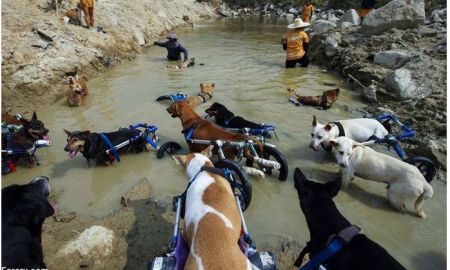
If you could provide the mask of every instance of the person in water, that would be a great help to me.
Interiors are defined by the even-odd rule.
[[[167,56],[168,60],[178,61],[181,60],[181,53],[183,53],[184,57],[184,61],[188,60],[188,50],[185,48],[179,43],[177,38],[175,34],[170,34],[167,38],[168,40],[163,42],[155,41],[154,44],[155,45],[166,48],[168,53]]]
[[[302,18],[303,22],[310,22],[311,18],[314,13],[315,8],[314,7],[311,2],[311,0],[307,0],[305,6],[304,4]]]
[[[304,30],[305,27],[311,24],[304,22],[300,18],[296,18],[293,23],[288,25],[288,29],[293,29],[292,31],[288,31],[286,38],[283,38],[283,49],[286,50],[286,59],[285,68],[294,68],[298,62],[302,67],[306,67],[309,65],[310,61],[307,55],[309,38]]]

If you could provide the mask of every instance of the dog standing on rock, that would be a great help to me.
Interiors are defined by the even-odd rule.
[[[331,142],[337,162],[341,168],[343,184],[345,188],[353,179],[355,175],[365,179],[384,183],[388,184],[387,192],[387,196],[392,205],[401,212],[406,212],[405,202],[412,200],[415,202],[415,209],[418,217],[426,218],[425,212],[421,209],[425,201],[433,196],[433,189],[421,173],[417,167],[387,155],[379,153],[372,149],[345,137],[339,137]]]

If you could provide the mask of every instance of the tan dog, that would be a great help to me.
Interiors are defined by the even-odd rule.
[[[212,145],[200,153],[193,153],[186,155],[172,156],[176,163],[185,167],[187,176],[192,182],[187,191],[185,206],[185,213],[183,233],[184,238],[189,246],[190,250],[184,269],[202,269],[206,270],[223,269],[231,269],[235,270],[246,269],[252,269],[252,265],[239,247],[238,242],[242,232],[242,226],[238,207],[232,191],[229,182],[221,176],[205,171],[200,172],[203,166],[214,167],[209,158],[211,154]]]
[[[187,104],[192,108],[196,108],[200,104],[204,103],[211,98],[212,98],[214,90],[215,90],[215,83],[210,84],[208,83],[200,83],[200,89],[201,89],[200,93],[196,96],[189,96],[186,100]]]
[[[302,105],[307,105],[319,107],[323,109],[327,109],[331,107],[338,98],[340,92],[339,88],[324,91],[321,96],[302,96],[298,95],[294,89],[290,88],[287,89],[291,97],[295,97],[299,103],[304,104]]]
[[[88,80],[86,76],[84,76],[78,77],[78,75],[75,77],[69,77],[69,88],[67,92],[67,101],[69,106],[72,107],[78,107],[82,105],[83,103],[84,97],[88,95],[87,80]]]

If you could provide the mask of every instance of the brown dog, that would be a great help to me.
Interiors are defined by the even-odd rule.
[[[236,142],[252,140],[254,142],[256,150],[258,151],[258,155],[263,153],[263,144],[255,138],[247,135],[229,132],[218,126],[202,118],[188,105],[186,101],[172,103],[167,109],[168,113],[174,118],[179,117],[183,127],[182,133],[187,134],[191,133],[190,138],[204,140],[220,140]],[[252,166],[254,162],[260,164],[264,163],[272,166],[279,167],[279,163],[267,160],[254,156],[248,148],[243,151],[243,153],[246,159],[246,166]],[[233,147],[224,147],[224,154],[227,159],[234,159],[238,154],[238,150]],[[188,142],[189,148],[191,152],[200,152],[207,148],[210,145],[200,144],[196,144]],[[244,167],[244,170],[249,174],[264,177],[264,173],[261,171],[254,168]]]
[[[200,104],[204,103],[211,98],[212,98],[214,90],[215,90],[215,83],[210,84],[208,83],[200,83],[200,93],[196,96],[189,96],[186,100],[187,104],[192,108],[196,108]]]
[[[88,95],[87,80],[88,80],[86,76],[82,76],[80,77],[76,76],[74,77],[69,77],[69,88],[67,92],[67,101],[69,106],[72,107],[78,107],[82,105],[83,103],[84,97]]]
[[[211,150],[212,146],[208,146],[202,153],[191,153],[187,155],[177,155],[172,157],[176,163],[183,166],[189,179],[195,179],[189,186],[187,193],[185,204],[185,213],[183,235],[189,247],[189,254],[184,269],[234,269],[238,270],[242,269],[252,269],[250,262],[239,247],[238,242],[242,232],[242,225],[238,207],[229,183],[226,179],[219,175],[205,171],[200,171],[202,167],[214,167],[209,158],[212,154]]]
[[[17,126],[22,125],[20,118],[17,117],[12,115],[7,112],[1,114],[1,122],[6,124],[9,125],[15,125]]]
[[[307,105],[319,107],[323,109],[329,109],[334,103],[338,98],[340,90],[339,88],[324,91],[321,96],[302,96],[298,95],[294,89],[290,88],[287,89],[287,90],[291,96],[296,98],[298,102],[304,105]]]

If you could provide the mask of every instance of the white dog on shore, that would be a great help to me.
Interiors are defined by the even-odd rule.
[[[383,125],[377,120],[369,118],[364,118],[341,120],[334,122],[330,122],[325,125],[319,123],[316,117],[313,115],[313,129],[311,134],[312,138],[310,146],[314,151],[319,151],[319,146],[322,144],[325,149],[330,149],[329,140],[335,139],[341,136],[347,137],[357,142],[363,142],[376,137],[380,139],[384,138],[389,133]]]
[[[346,187],[353,179],[355,175],[368,180],[371,180],[388,184],[387,195],[389,200],[395,208],[402,212],[406,212],[405,202],[412,199],[415,203],[415,209],[418,216],[424,218],[426,217],[425,212],[421,209],[425,201],[433,196],[433,189],[420,172],[417,167],[387,155],[379,153],[368,147],[362,145],[346,137],[340,137],[330,141],[337,161],[341,168],[343,186]]]

